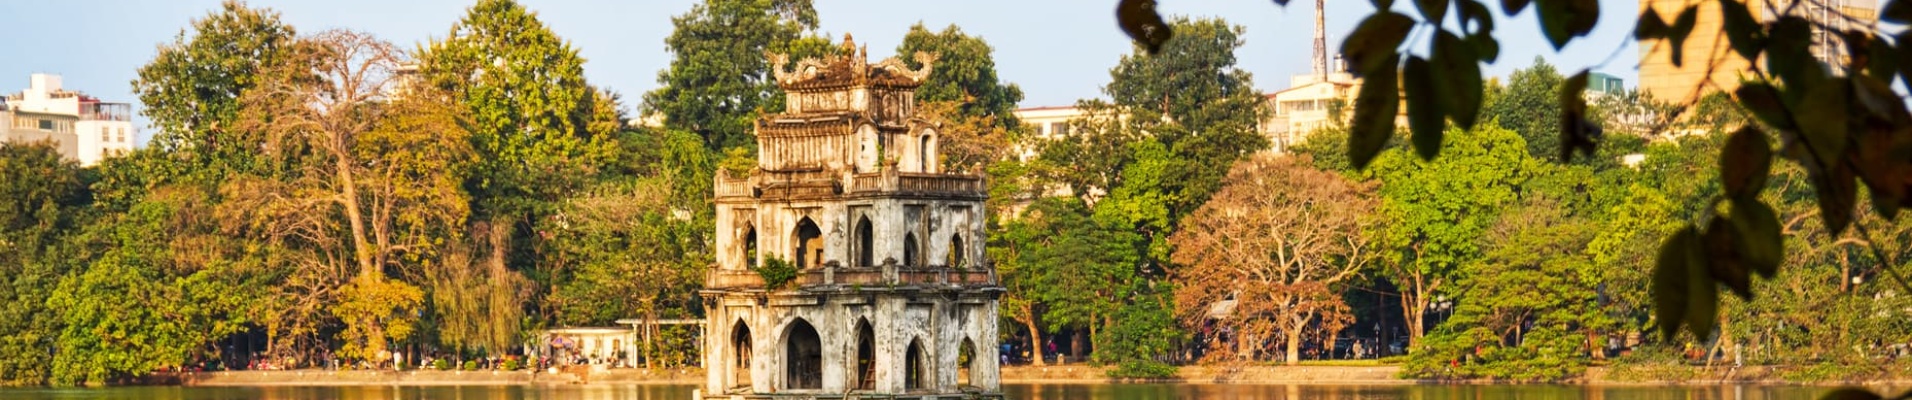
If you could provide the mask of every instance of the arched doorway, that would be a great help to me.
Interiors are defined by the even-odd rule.
[[[822,348],[819,335],[812,325],[801,319],[792,323],[786,338],[784,363],[786,370],[785,389],[821,389],[822,367],[821,362]]]
[[[747,324],[740,320],[734,324],[729,347],[732,353],[731,367],[732,371],[730,388],[747,387],[752,384],[751,373],[751,361],[754,341],[749,328]]]
[[[795,237],[794,261],[799,268],[814,268],[820,266],[823,252],[822,234],[820,228],[809,217],[804,217],[798,223],[794,233]]]
[[[918,266],[922,264],[919,258],[919,250],[916,237],[913,233],[906,234],[904,245],[904,260],[903,262],[905,266]]]
[[[853,267],[867,267],[874,266],[873,247],[873,227],[867,216],[861,216],[856,227],[856,256],[857,264]]]
[[[969,338],[965,337],[961,343],[958,355],[958,387],[973,386],[975,381],[974,376],[978,371],[981,360],[977,359],[978,354],[973,343]]]
[[[913,391],[927,387],[925,383],[927,377],[925,365],[925,358],[920,339],[913,339],[906,350],[905,365],[905,389]]]
[[[946,260],[946,266],[953,268],[962,268],[966,267],[965,262],[964,244],[962,238],[959,234],[953,234],[950,240],[948,256]]]
[[[857,337],[856,361],[854,366],[852,379],[855,379],[853,387],[859,390],[873,390],[875,377],[874,346],[874,335],[872,327],[866,319],[859,318],[856,329]]]
[[[744,234],[741,239],[743,264],[752,268],[757,267],[758,257],[757,235],[754,226],[746,225]]]

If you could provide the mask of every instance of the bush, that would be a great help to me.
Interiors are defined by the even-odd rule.
[[[468,360],[463,363],[462,369],[466,371],[474,371],[478,369],[478,365],[475,360]]]
[[[798,273],[798,267],[778,257],[771,256],[766,258],[764,265],[751,269],[763,278],[767,289],[780,289],[795,278]]]
[[[503,363],[503,370],[510,371],[521,369],[520,360],[514,358],[510,358]]]
[[[450,363],[443,359],[434,360],[431,364],[432,368],[441,371],[448,370],[451,368]]]

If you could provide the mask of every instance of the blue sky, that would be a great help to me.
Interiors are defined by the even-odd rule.
[[[1025,89],[1024,106],[1062,105],[1098,95],[1109,77],[1107,71],[1131,46],[1113,21],[1113,0],[816,0],[822,31],[838,38],[848,31],[874,55],[890,55],[909,26],[920,21],[935,29],[954,23],[994,45],[1000,77]],[[136,102],[129,85],[139,67],[151,59],[159,45],[171,42],[193,20],[219,8],[219,0],[0,0],[0,26],[8,27],[0,43],[0,92],[11,93],[24,89],[32,72],[63,74],[66,86],[112,101]],[[591,82],[624,94],[630,109],[641,94],[656,87],[657,73],[671,61],[662,40],[671,30],[670,17],[686,12],[700,0],[521,0],[560,36],[572,42],[587,60],[586,73]],[[1246,28],[1245,46],[1238,53],[1241,66],[1254,74],[1255,85],[1264,92],[1284,89],[1290,75],[1308,72],[1312,31],[1312,1],[1292,0],[1286,8],[1265,0],[1162,0],[1163,13],[1223,18]],[[281,11],[283,19],[305,33],[342,27],[369,32],[408,48],[447,33],[473,0],[254,0],[248,3]],[[1502,52],[1498,62],[1484,70],[1489,76],[1503,76],[1540,56],[1568,71],[1607,62],[1597,70],[1635,81],[1638,50],[1627,38],[1638,9],[1638,0],[1600,0],[1603,20],[1594,33],[1557,52],[1542,38],[1531,9],[1497,23]],[[1363,0],[1327,0],[1327,24],[1330,50],[1374,7]],[[1396,8],[1411,8],[1411,1],[1397,1]],[[142,128],[142,139],[152,133]]]

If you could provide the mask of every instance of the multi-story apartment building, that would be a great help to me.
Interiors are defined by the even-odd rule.
[[[105,102],[82,93],[62,89],[60,76],[48,74],[32,74],[28,88],[21,92],[9,95],[0,104],[0,134],[0,142],[31,142],[50,141],[54,143],[62,156],[88,166],[96,164],[106,158],[125,154],[132,150],[136,133],[131,120],[131,104]]]
[[[1698,3],[1694,28],[1682,45],[1682,66],[1674,67],[1670,59],[1671,47],[1670,42],[1644,41],[1640,43],[1640,89],[1656,99],[1678,103],[1696,101],[1700,96],[1715,90],[1730,91],[1736,89],[1753,64],[1733,51],[1725,33],[1717,1],[1693,2],[1686,0],[1640,0],[1641,10],[1652,8],[1664,21],[1673,21],[1689,3]],[[1818,0],[1804,1],[1786,0],[1738,0],[1747,4],[1754,18],[1762,22],[1771,22],[1788,11],[1824,26],[1839,31],[1871,28],[1876,22],[1877,0]],[[1826,29],[1814,28],[1812,52],[1819,60],[1833,66],[1843,65],[1847,57],[1845,45]]]

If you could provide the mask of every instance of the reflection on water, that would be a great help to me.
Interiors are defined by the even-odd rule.
[[[1348,386],[1304,385],[1171,385],[1145,384],[1141,385],[1013,385],[1004,388],[1010,398],[1022,400],[1085,399],[1110,400],[1206,399],[1276,400],[1310,399],[1329,400],[1460,400],[1538,399],[1593,400],[1621,399],[1711,400],[1811,399],[1831,388],[1794,386],[1743,386],[1671,387],[1646,386],[1628,387],[1596,387],[1529,385],[1355,385]]]
[[[1728,400],[1811,399],[1829,389],[1821,387],[1745,385],[1735,386],[1679,387],[1594,387],[1527,385],[1420,385],[1416,386],[1354,385],[1349,386],[1289,385],[1056,384],[1052,385],[1006,385],[1005,391],[1009,398],[1019,400],[1144,400],[1193,399],[1288,400],[1292,399],[1351,400],[1480,400],[1527,399],[1602,400],[1611,399]],[[216,400],[235,399],[291,399],[402,400],[419,399],[488,400],[580,399],[587,400],[670,400],[689,399],[693,385],[582,385],[576,386],[293,387],[190,388],[176,387],[129,387],[98,389],[0,389],[0,400],[97,399]]]

